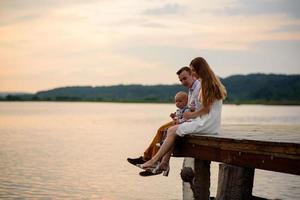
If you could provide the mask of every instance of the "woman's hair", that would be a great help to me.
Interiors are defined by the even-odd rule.
[[[200,57],[196,57],[198,58],[195,58],[191,61],[190,66],[193,67],[196,73],[199,77],[201,80],[201,99],[202,103],[206,106],[211,104],[216,100],[225,99],[225,98],[227,94],[226,90],[224,86],[221,82],[220,80],[214,73],[204,58]]]

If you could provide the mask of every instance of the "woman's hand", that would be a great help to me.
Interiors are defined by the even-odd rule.
[[[187,112],[183,113],[183,118],[187,120],[195,117],[193,112]]]

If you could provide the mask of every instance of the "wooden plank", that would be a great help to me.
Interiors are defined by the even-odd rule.
[[[265,125],[254,125],[256,124],[248,125],[235,125],[225,124],[227,125],[222,125],[220,133],[216,137],[237,139],[241,139],[261,141],[279,142],[288,143],[300,143],[300,124],[279,124],[273,125],[275,124]]]
[[[300,175],[300,144],[294,143],[272,142],[249,140],[245,140],[228,138],[224,138],[212,136],[186,136],[183,138],[179,138],[176,145],[173,155],[179,157],[193,157],[199,159],[226,163],[228,164],[252,168],[255,168]]]
[[[294,157],[298,158],[300,154],[300,144],[294,143],[273,142],[252,140],[240,139],[223,138],[219,136],[193,135],[189,135],[184,138],[187,142],[195,145],[199,145],[213,147],[225,150],[233,150],[252,153],[257,153],[261,154],[274,155],[276,154],[284,157],[288,157],[292,158]]]
[[[182,151],[176,149],[174,152],[174,156],[181,157],[185,157],[190,156],[194,157],[198,159],[207,160],[226,163],[228,164],[246,167],[253,168],[263,169],[273,171],[288,173],[293,174],[300,175],[300,164],[299,159],[295,160],[284,158],[268,156],[258,154],[248,153],[243,153],[235,151],[219,150],[214,148],[208,147],[199,146],[191,147],[188,143],[188,145],[185,144],[180,147],[186,150]]]

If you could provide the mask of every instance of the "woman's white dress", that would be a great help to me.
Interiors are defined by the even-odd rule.
[[[222,102],[222,100],[216,100],[212,105],[210,110],[209,113],[193,119],[191,119],[179,125],[179,126],[176,132],[178,136],[183,136],[187,134],[213,134],[217,134],[219,131],[221,123]]]

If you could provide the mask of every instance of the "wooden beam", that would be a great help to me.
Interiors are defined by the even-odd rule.
[[[216,200],[252,200],[252,193],[254,177],[254,169],[250,168],[238,167],[230,165],[224,164],[219,164],[219,168],[218,186]]]
[[[300,144],[293,143],[270,142],[250,140],[245,140],[207,136],[198,136],[190,135],[182,138],[178,138],[174,151],[173,156],[178,157],[193,157],[197,159],[220,162],[244,167],[261,169],[292,174],[300,175]]]
[[[194,200],[209,200],[210,196],[210,161],[206,161],[200,160],[195,159],[195,164],[194,168],[195,174],[193,189],[194,193]]]

